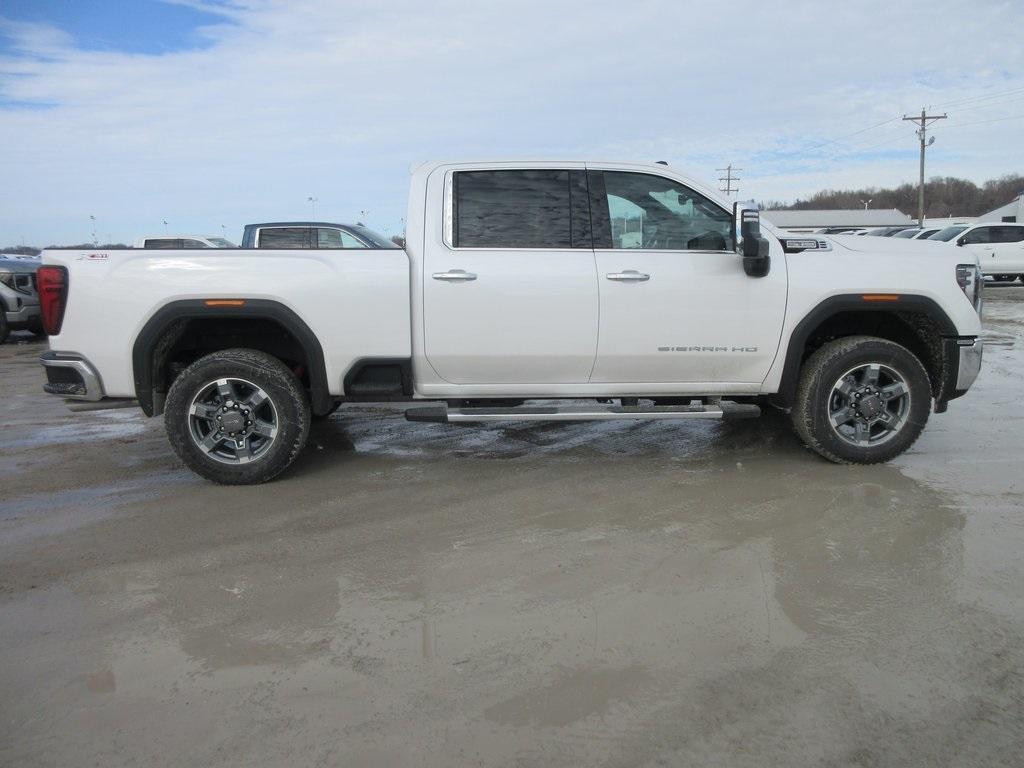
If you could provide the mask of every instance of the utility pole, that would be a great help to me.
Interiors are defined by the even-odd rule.
[[[920,170],[918,204],[918,222],[920,227],[924,227],[925,210],[924,205],[925,159],[926,147],[934,143],[934,136],[926,142],[927,127],[935,121],[948,118],[946,114],[938,115],[928,115],[925,108],[922,108],[920,117],[903,116],[903,121],[911,121],[919,126],[917,132],[920,142]]]
[[[724,188],[720,186],[720,190],[727,195],[738,193],[739,188],[731,186],[733,182],[737,182],[742,179],[734,175],[735,172],[742,171],[742,168],[732,168],[731,163],[725,168],[716,169],[716,171],[725,173],[725,177],[719,177],[719,182],[725,182]]]
[[[312,217],[315,222],[316,218],[316,207],[318,201],[316,197],[310,196],[306,200],[311,203],[312,207]]]
[[[92,226],[92,238],[94,246],[98,245],[96,230],[96,219],[94,215],[89,216]]]

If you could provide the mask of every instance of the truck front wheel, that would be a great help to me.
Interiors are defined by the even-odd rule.
[[[170,443],[181,460],[197,474],[220,484],[256,484],[272,479],[288,467],[304,447],[310,427],[310,408],[306,394],[295,374],[279,360],[265,353],[249,349],[229,349],[210,354],[192,363],[172,383],[165,406],[165,426]]]
[[[888,340],[866,336],[852,336],[829,342],[814,352],[803,365],[795,403],[791,415],[795,429],[807,447],[833,462],[870,464],[887,461],[909,448],[921,434],[931,410],[931,392],[927,372],[917,357],[904,347]]]

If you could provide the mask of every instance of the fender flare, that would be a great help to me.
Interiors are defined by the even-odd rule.
[[[244,299],[241,305],[208,305],[205,298],[173,301],[163,306],[152,315],[135,338],[132,351],[133,374],[136,396],[142,410],[149,416],[159,415],[162,410],[162,402],[155,390],[153,354],[174,323],[184,320],[217,318],[270,320],[278,323],[296,338],[302,347],[306,358],[311,388],[311,403],[313,412],[318,415],[329,412],[333,405],[333,399],[329,391],[324,354],[318,338],[305,322],[291,309],[276,301],[261,299]]]
[[[804,315],[789,337],[783,372],[778,390],[771,398],[784,407],[790,407],[795,400],[806,342],[814,330],[831,317],[839,313],[852,311],[885,313],[895,315],[901,312],[915,312],[924,314],[935,323],[943,337],[957,337],[957,327],[938,303],[929,297],[913,294],[897,294],[896,300],[880,301],[865,300],[864,294],[837,294],[822,301]]]

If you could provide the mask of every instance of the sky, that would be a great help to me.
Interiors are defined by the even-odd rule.
[[[913,126],[899,118],[925,108],[949,115],[933,127],[936,142],[928,151],[928,175],[965,177],[979,183],[1009,173],[1024,173],[1024,1],[798,2],[585,1],[323,0],[0,0],[0,246],[70,244],[97,239],[123,242],[165,231],[226,236],[238,242],[244,223],[311,218],[333,221],[361,221],[389,235],[402,230],[410,166],[432,159],[588,159],[667,162],[714,187],[726,164],[740,167],[739,198],[789,201],[824,189],[893,185],[918,179],[918,146]]]

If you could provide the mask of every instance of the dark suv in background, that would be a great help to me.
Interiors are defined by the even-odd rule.
[[[278,222],[245,225],[241,248],[296,249],[399,248],[396,244],[384,236],[360,224],[353,225],[322,222]]]
[[[0,254],[0,344],[6,340],[11,330],[28,330],[37,335],[43,335],[36,284],[36,270],[40,263],[39,259],[34,257],[25,257],[8,254]]]

